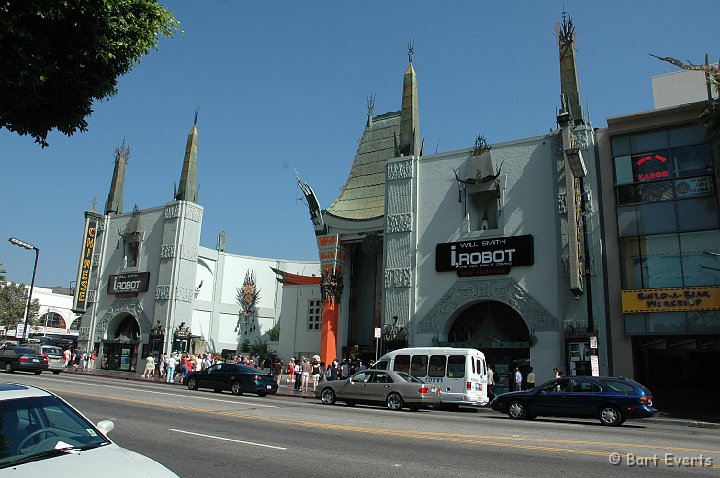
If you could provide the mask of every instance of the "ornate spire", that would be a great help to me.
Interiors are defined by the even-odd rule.
[[[376,96],[372,95],[367,98],[367,121],[366,126],[369,127],[372,125],[372,121],[375,103],[375,97]]]
[[[582,110],[580,99],[579,84],[575,56],[575,27],[570,16],[563,12],[561,22],[556,23],[555,30],[558,43],[560,63],[561,95],[565,97],[567,101],[568,111],[574,120],[575,125],[584,124],[584,116]]]
[[[113,176],[105,208],[105,214],[121,214],[123,211],[123,199],[124,181],[126,168],[130,155],[130,151],[123,140],[122,146],[115,148],[114,159],[114,169]]]
[[[414,46],[414,42],[410,42],[408,55],[409,63],[404,75],[400,131],[400,135],[398,147],[398,153],[401,155],[410,155],[419,156],[421,144],[420,140],[418,95],[417,78],[412,63]]]
[[[175,199],[197,202],[197,163],[198,135],[197,122],[198,110],[196,110],[194,122],[193,126],[187,138],[187,143],[180,181],[179,187],[175,192]]]

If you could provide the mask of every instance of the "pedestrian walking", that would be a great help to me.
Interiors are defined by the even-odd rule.
[[[522,390],[522,375],[518,367],[515,368],[514,379],[514,391],[518,391]]]
[[[94,349],[93,351],[90,355],[89,363],[88,367],[88,371],[93,371],[94,369],[95,361],[97,357],[96,352]]]
[[[294,386],[294,391],[301,391],[302,379],[302,364],[301,359],[298,359],[296,363],[295,362],[294,375],[295,379]]]
[[[535,388],[536,377],[535,376],[533,367],[529,367],[529,373],[527,374],[526,381],[526,389],[530,390],[531,389]]]
[[[176,367],[177,362],[175,357],[172,353],[168,358],[167,367],[167,371],[166,382],[172,382],[174,378],[175,367]]]
[[[155,364],[155,360],[153,355],[149,355],[146,359],[146,361],[144,371],[142,377],[145,378],[149,378],[154,375]]]
[[[488,366],[487,371],[487,379],[488,391],[494,395],[495,393],[495,387],[494,372],[491,367]]]

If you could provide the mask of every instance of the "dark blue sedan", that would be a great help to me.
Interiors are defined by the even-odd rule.
[[[657,415],[657,410],[652,407],[652,395],[646,387],[632,380],[620,377],[572,376],[552,380],[530,390],[506,393],[494,398],[489,406],[494,410],[506,413],[513,419],[532,419],[538,416],[570,417],[581,418],[598,418],[603,425],[619,426],[627,419],[649,418]]]
[[[217,392],[229,389],[233,395],[241,395],[245,393],[254,393],[261,397],[278,392],[278,386],[273,376],[269,374],[263,374],[255,368],[244,364],[226,363],[218,363],[204,370],[188,373],[182,382],[190,389],[195,390],[202,388],[209,388]]]

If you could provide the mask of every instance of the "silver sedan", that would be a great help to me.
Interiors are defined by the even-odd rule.
[[[357,403],[384,404],[391,410],[399,410],[407,406],[411,411],[416,411],[425,406],[438,406],[441,402],[441,390],[437,387],[426,385],[419,379],[407,373],[382,370],[369,369],[358,373],[345,380],[321,382],[314,393],[316,398],[320,398],[323,403],[329,405],[333,404],[337,401],[342,401],[351,406]]]

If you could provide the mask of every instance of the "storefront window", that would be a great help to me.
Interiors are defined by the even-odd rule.
[[[654,131],[630,136],[630,144],[632,152],[644,152],[667,148],[668,144],[668,137],[666,129],[661,131]]]
[[[715,230],[681,234],[680,241],[685,286],[697,286],[720,285],[720,256],[714,254],[720,253],[720,231]]]
[[[688,325],[688,332],[699,333],[720,333],[720,318],[718,315],[718,311],[704,311],[700,312],[688,313],[687,321]]]
[[[709,145],[705,144],[675,148],[671,150],[671,157],[677,168],[678,173],[678,177],[694,176],[707,174],[712,172],[712,151]]]
[[[675,232],[677,228],[674,204],[673,202],[665,202],[661,203],[653,203],[637,205],[637,222],[638,234],[643,235],[657,234],[671,232]]]
[[[680,231],[687,231],[718,228],[717,203],[715,198],[708,197],[708,198],[689,199],[676,202],[678,222],[678,227]]]
[[[624,314],[625,332],[627,334],[646,334],[647,332],[645,314],[643,313],[638,313],[634,314]]]
[[[630,156],[622,156],[614,158],[615,164],[615,183],[620,185],[621,184],[627,184],[635,182],[633,178],[632,164]]]
[[[632,238],[626,238],[622,239],[620,244],[621,250],[621,255],[623,274],[623,289],[643,289],[641,262],[640,247],[638,238],[634,237]]]
[[[681,262],[678,235],[672,234],[666,235],[649,236],[640,238],[640,249],[642,257],[643,268],[644,288],[682,287],[682,281]]]
[[[685,321],[685,312],[658,312],[654,313],[648,314],[648,322],[649,328],[648,333],[669,334],[684,333],[686,332]]]

